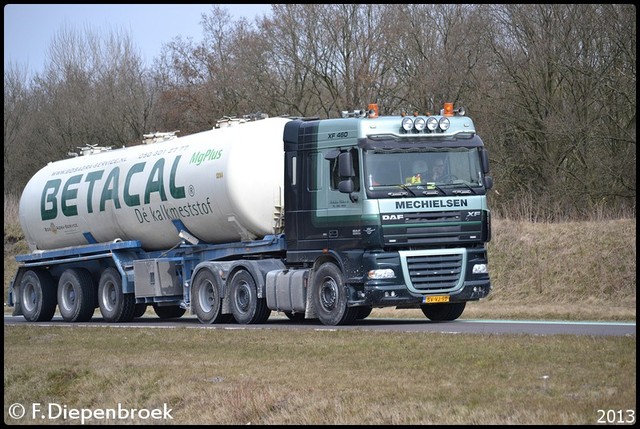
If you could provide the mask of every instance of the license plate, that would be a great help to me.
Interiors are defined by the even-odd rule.
[[[425,296],[424,299],[424,303],[444,303],[449,302],[449,296]]]

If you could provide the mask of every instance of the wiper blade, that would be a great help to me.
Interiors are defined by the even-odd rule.
[[[431,182],[427,184],[427,190],[423,191],[422,194],[426,196],[432,196],[436,195],[445,194],[446,196],[446,192],[439,186],[434,183]]]
[[[413,196],[417,196],[417,195],[410,187],[405,184],[400,184],[396,185],[398,186],[412,194]]]

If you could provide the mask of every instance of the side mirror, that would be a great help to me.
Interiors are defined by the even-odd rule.
[[[339,177],[354,177],[355,175],[352,156],[350,152],[342,152],[338,157],[338,161]]]
[[[349,178],[349,179],[341,181],[338,184],[338,188],[339,192],[344,193],[348,193],[351,201],[352,202],[356,203],[354,202],[358,201],[358,193],[354,191],[355,186],[353,180],[354,179]]]
[[[339,192],[344,193],[350,193],[354,192],[354,184],[353,180],[349,178],[349,179],[341,181],[338,184],[338,188]]]

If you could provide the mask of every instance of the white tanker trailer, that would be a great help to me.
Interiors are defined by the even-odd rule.
[[[170,248],[180,241],[178,234],[183,229],[203,242],[221,243],[259,238],[279,232],[280,224],[278,214],[282,203],[283,181],[283,130],[288,118],[268,118],[239,125],[215,129],[187,136],[154,143],[106,151],[50,163],[34,175],[25,187],[20,202],[20,222],[31,250],[44,250],[117,240],[140,240],[143,250],[158,250]]]
[[[379,116],[376,104],[365,111],[343,112],[343,119],[312,119],[270,118],[244,122],[226,119],[227,126],[183,137],[166,134],[149,135],[155,143],[113,150],[85,149],[82,156],[50,163],[35,174],[25,188],[20,203],[20,221],[32,253],[16,256],[19,266],[9,288],[8,303],[29,322],[52,321],[57,309],[64,322],[90,321],[97,307],[106,322],[126,322],[143,315],[149,305],[161,319],[179,317],[189,310],[202,323],[236,322],[245,324],[265,322],[274,310],[294,320],[316,318],[326,325],[348,324],[368,316],[374,307],[420,308],[429,320],[454,320],[461,315],[467,302],[484,298],[491,290],[485,245],[490,239],[490,217],[485,195],[492,185],[486,149],[465,112],[447,103],[439,115]]]

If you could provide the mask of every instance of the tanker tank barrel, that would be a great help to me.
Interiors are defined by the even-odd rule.
[[[95,145],[83,146],[73,157],[50,163],[35,174],[27,184],[21,197],[19,217],[30,248],[47,250],[64,247],[108,242],[117,237],[127,241],[139,240],[146,251],[171,248],[178,241],[181,230],[203,243],[215,244],[239,241],[246,235],[259,238],[274,232],[273,214],[282,200],[284,159],[283,136],[285,124],[291,119],[269,118],[252,121],[242,118],[246,123],[223,130],[215,129],[178,137],[178,131],[143,133],[144,143],[116,150]],[[252,171],[260,181],[248,181],[245,171]]]

